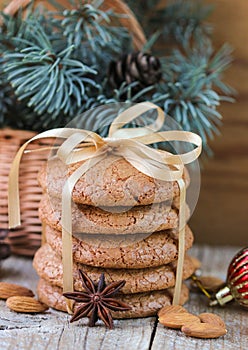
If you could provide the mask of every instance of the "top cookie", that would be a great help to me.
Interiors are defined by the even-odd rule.
[[[72,200],[76,203],[98,206],[129,206],[146,205],[163,202],[171,199],[179,194],[179,188],[177,182],[167,182],[155,179],[140,172],[124,159],[114,155],[110,155],[98,163],[84,174],[75,185],[72,196]],[[54,197],[61,197],[63,187],[67,179],[83,162],[72,164],[68,168],[57,158],[52,158],[42,168],[39,174],[38,179],[43,189],[43,191]],[[184,175],[184,179],[188,187],[189,182],[189,175],[185,168]]]

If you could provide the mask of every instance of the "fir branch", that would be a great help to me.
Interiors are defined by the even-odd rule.
[[[134,6],[131,0],[127,2],[134,7],[135,14],[136,14],[145,29],[148,36],[152,33],[159,31],[163,34],[163,42],[165,41],[175,44],[176,43],[185,48],[191,46],[192,43],[197,44],[201,43],[204,40],[209,37],[212,32],[212,26],[205,21],[213,9],[213,6],[204,4],[203,0],[169,0],[165,2],[164,6],[161,6],[161,0],[149,0],[147,1],[137,0]]]
[[[9,120],[8,115],[10,110],[13,105],[14,100],[11,87],[6,81],[6,80],[3,74],[1,72],[0,77],[0,127],[9,126]]]
[[[76,124],[88,130],[94,130],[104,137],[106,137],[108,133],[108,127],[117,115],[134,104],[148,100],[154,88],[153,86],[146,87],[137,93],[137,89],[136,88],[138,83],[135,82],[130,84],[123,83],[119,89],[111,90],[109,88],[106,81],[105,81],[99,94],[89,99],[84,106],[84,108],[79,112],[82,113],[83,119],[79,116],[76,120]],[[146,118],[140,117],[126,126],[126,127],[139,126],[143,126],[147,125],[153,121],[149,113]],[[94,110],[97,106],[98,108]]]
[[[91,99],[89,104],[86,104],[88,108],[94,107],[101,103],[107,104],[112,103],[116,104],[124,103],[120,106],[129,106],[133,103],[141,102],[145,100],[150,100],[164,109],[165,113],[169,115],[177,122],[181,125],[182,129],[192,131],[197,133],[202,137],[205,149],[209,154],[210,151],[207,145],[208,139],[219,133],[222,118],[217,109],[222,101],[226,101],[233,102],[233,99],[225,95],[233,93],[232,89],[221,81],[221,74],[231,62],[230,54],[232,50],[226,45],[214,54],[211,44],[207,41],[207,45],[202,46],[197,49],[187,50],[184,54],[176,49],[170,56],[161,59],[162,65],[163,77],[162,82],[141,90],[137,93],[135,82],[129,85],[123,84],[119,89],[112,91],[106,85],[103,89],[103,93],[95,99]],[[97,129],[106,136],[106,129],[101,129],[100,121],[103,120],[108,123],[112,122],[113,116],[110,112],[107,118],[104,114],[102,120],[99,114],[95,120]],[[94,116],[89,115],[87,127],[95,125],[93,124]]]
[[[4,69],[7,74],[7,79],[11,84],[19,100],[25,100],[28,107],[32,107],[35,112],[40,115],[46,112],[51,115],[52,119],[56,118],[63,110],[64,114],[74,115],[74,104],[80,107],[85,97],[87,85],[95,86],[96,84],[92,78],[92,75],[98,72],[79,61],[70,58],[74,47],[70,46],[60,52],[56,52],[51,41],[39,23],[30,20],[26,22],[27,28],[28,39],[15,37],[12,40],[18,48],[14,52],[10,51],[5,52],[3,56],[5,61]]]
[[[161,82],[145,89],[137,88],[137,81],[129,85],[124,83],[119,89],[113,90],[108,86],[107,69],[110,61],[114,60],[131,51],[131,35],[118,24],[118,17],[110,11],[104,13],[100,8],[102,1],[84,2],[80,3],[73,1],[72,10],[57,8],[61,16],[57,17],[45,10],[33,10],[32,5],[24,17],[20,10],[16,17],[2,15],[3,23],[0,29],[0,104],[0,123],[20,128],[36,130],[42,130],[66,125],[76,115],[103,104],[102,113],[95,114],[91,111],[84,115],[85,120],[80,120],[82,127],[98,131],[105,137],[107,133],[107,125],[113,120],[117,113],[135,103],[149,100],[159,105],[186,130],[191,130],[200,134],[204,142],[205,150],[208,150],[207,140],[217,133],[221,122],[221,116],[216,109],[223,100],[232,100],[227,96],[233,92],[231,88],[222,82],[221,75],[230,62],[230,49],[225,46],[215,54],[211,47],[209,34],[211,29],[205,22],[209,9],[200,1],[167,0],[167,6],[158,10],[158,0],[137,1],[135,2],[141,22],[150,33],[158,29],[164,34],[164,38],[181,49],[169,53],[162,61],[163,77]],[[151,120],[152,115],[147,114],[145,118],[141,118],[130,125],[147,125]],[[16,113],[10,113],[11,103],[16,106]],[[14,102],[15,96],[19,97]],[[131,1],[131,7],[135,6]]]
[[[226,84],[222,82],[222,73],[228,68],[232,61],[232,50],[230,46],[226,44],[221,47],[217,52],[214,51],[210,41],[206,41],[205,44],[185,51],[173,50],[171,54],[161,59],[163,69],[164,79],[166,81],[175,81],[178,75],[187,80],[189,78],[195,75],[198,80],[200,74],[203,79],[202,81],[204,85],[214,88],[218,87],[220,91],[226,94],[234,94],[234,90]]]
[[[224,99],[232,103],[233,99],[221,95],[221,92],[231,94],[232,89],[220,81],[222,72],[230,62],[229,48],[224,47],[214,55],[212,53],[212,48],[210,47],[201,52],[196,50],[188,52],[186,57],[179,51],[174,51],[172,55],[166,59],[162,60],[163,72],[163,82],[157,86],[157,91],[153,96],[152,101],[162,106],[165,112],[176,120],[181,125],[184,130],[192,131],[197,133],[202,137],[205,147],[209,138],[213,138],[213,134],[219,134],[219,128],[222,118],[217,108]],[[213,87],[217,86],[221,90],[218,94]]]
[[[113,23],[116,22],[117,16],[110,10],[105,12],[99,9],[100,6],[103,2],[103,0],[95,2],[91,5],[87,0],[80,3],[71,0],[73,9],[65,9],[63,12],[63,19],[61,23],[64,30],[63,34],[67,37],[69,45],[74,45],[76,49],[83,48],[87,45],[87,49],[98,55],[103,54],[103,50],[110,50],[112,53],[119,54],[123,51],[123,42],[128,40],[129,36],[126,29],[120,26],[113,26]]]
[[[151,24],[155,26],[159,16],[164,23],[162,31],[164,39],[171,40],[171,39],[182,45],[184,48],[191,46],[192,42],[196,44],[200,44],[209,37],[212,32],[212,26],[206,23],[205,19],[206,20],[212,11],[213,7],[210,5],[205,5],[202,0],[195,1],[196,0],[171,0],[167,2],[166,7],[155,14],[154,18],[151,19]]]
[[[0,16],[2,23],[0,27],[0,49],[1,53],[5,50],[10,48],[11,47],[12,47],[11,43],[12,39],[14,36],[18,36],[22,26],[22,11],[20,10],[15,17],[8,15],[2,12],[1,11]]]
[[[106,42],[111,41],[111,37],[108,32],[107,27],[100,23],[104,21],[108,23],[110,22],[109,16],[98,8],[102,1],[98,3],[96,7],[86,2],[78,4],[71,4],[75,7],[72,9],[67,9],[63,11],[64,18],[62,21],[62,25],[64,28],[64,35],[67,36],[70,45],[73,44],[76,48],[80,46],[83,41],[89,41],[92,49],[95,51],[97,45],[102,45]]]
[[[42,26],[47,26],[50,22],[49,16],[49,12],[44,9],[40,6],[33,10],[33,1],[25,8],[25,12],[24,13],[21,7],[18,12],[14,16],[3,13],[5,12],[0,12],[0,16],[2,23],[0,27],[0,47],[1,51],[7,49],[13,48],[13,44],[12,39],[15,37],[21,38],[25,36],[26,40],[28,35],[27,30],[26,20],[32,20],[38,22]],[[50,32],[52,29],[50,27]]]
[[[10,125],[16,128],[37,131],[39,132],[56,127],[64,127],[75,115],[72,116],[66,115],[62,112],[55,117],[49,113],[45,112],[43,114],[39,115],[35,112],[33,108],[27,106],[26,101],[17,101],[16,106],[16,114],[18,117],[17,119],[14,115],[12,119],[10,115]]]

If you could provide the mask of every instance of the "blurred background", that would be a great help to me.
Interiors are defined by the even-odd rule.
[[[215,156],[206,162],[202,174],[201,192],[198,204],[191,220],[191,225],[196,237],[196,241],[212,244],[232,244],[247,245],[248,241],[248,129],[248,22],[247,18],[248,12],[248,0],[207,0],[206,3],[214,4],[215,8],[209,20],[214,24],[215,31],[213,37],[216,47],[220,47],[225,42],[230,43],[234,50],[233,55],[234,60],[231,67],[225,72],[225,80],[237,90],[236,103],[223,103],[220,109],[223,119],[222,135],[215,138],[211,145]]]
[[[214,27],[213,41],[216,49],[220,48],[226,41],[233,47],[233,62],[231,66],[225,73],[224,80],[237,91],[236,103],[221,103],[220,111],[223,116],[223,125],[221,129],[222,136],[216,138],[210,143],[214,156],[206,160],[202,172],[202,181],[199,201],[190,223],[195,234],[197,243],[219,244],[226,245],[230,244],[246,246],[248,242],[247,228],[248,224],[248,131],[248,117],[247,113],[248,105],[248,25],[247,17],[248,11],[248,0],[205,0],[204,3],[214,5],[214,10],[208,21],[212,23]],[[5,0],[0,0],[1,7],[11,1]],[[167,0],[161,0],[161,3],[167,4]],[[68,0],[61,0],[62,4],[64,1],[67,5]],[[135,8],[136,2],[131,2]]]

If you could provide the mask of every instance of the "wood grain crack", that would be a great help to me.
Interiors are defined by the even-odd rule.
[[[158,317],[156,317],[153,328],[151,335],[149,346],[148,350],[152,350],[153,342],[155,338],[157,328],[158,322]]]
[[[62,346],[61,341],[64,331],[64,327],[62,327],[58,340],[57,349],[56,347],[57,350],[61,349],[61,344]]]

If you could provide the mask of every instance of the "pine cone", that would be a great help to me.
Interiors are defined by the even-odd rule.
[[[137,52],[124,55],[120,60],[114,62],[112,61],[109,66],[108,77],[110,85],[115,88],[119,88],[124,81],[129,84],[135,81],[139,82],[141,88],[152,85],[158,82],[162,78],[161,65],[159,59],[149,54],[141,52]]]

